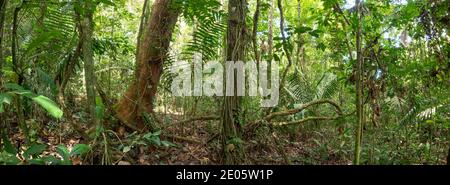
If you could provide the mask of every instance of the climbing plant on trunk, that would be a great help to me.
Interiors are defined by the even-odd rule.
[[[95,83],[96,79],[95,79],[93,51],[92,44],[93,46],[93,14],[95,10],[95,3],[91,0],[87,0],[80,4],[80,9],[79,9],[81,17],[80,18],[80,35],[82,42],[82,50],[84,63],[85,81],[86,85],[87,105],[87,111],[90,116],[91,121],[90,122],[91,126],[93,126],[97,123],[95,108],[96,104],[95,97],[96,97],[95,92]]]
[[[136,78],[130,86],[118,104],[117,113],[117,117],[125,124],[131,127],[141,129],[145,127],[144,119],[142,118],[143,114],[147,113],[149,114],[153,112],[153,102],[157,93],[157,89],[163,69],[163,64],[166,59],[173,31],[179,15],[180,11],[178,6],[174,6],[175,4],[173,0],[155,0],[152,6],[151,16],[148,20],[141,43],[138,45],[139,49],[136,74]]]
[[[233,84],[225,84],[234,86],[234,96],[227,96],[224,98],[222,116],[223,135],[222,139],[223,149],[223,159],[224,164],[243,164],[244,159],[243,142],[241,139],[242,131],[240,115],[241,113],[241,98],[237,94],[237,86],[236,71],[232,71],[235,76]],[[245,60],[246,42],[245,44],[246,36],[246,15],[247,9],[245,0],[230,0],[228,6],[229,18],[228,22],[227,35],[226,60],[236,62]],[[225,73],[230,73],[228,68]]]

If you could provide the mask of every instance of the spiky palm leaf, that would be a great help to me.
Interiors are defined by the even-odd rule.
[[[184,17],[189,23],[194,25],[193,37],[192,40],[187,43],[182,53],[184,57],[188,58],[192,57],[196,53],[201,53],[204,60],[216,59],[219,55],[223,36],[226,30],[226,13],[220,9],[221,4],[216,0],[187,0],[185,3]]]
[[[193,38],[185,45],[181,53],[183,59],[190,60],[194,54],[198,53],[202,54],[203,61],[205,61],[218,58],[219,56],[223,36],[226,30],[226,13],[220,9],[221,4],[216,0],[180,0],[176,2],[183,6],[183,17],[189,24],[194,25],[195,29],[192,34]],[[174,75],[168,72],[170,67],[177,58],[170,54],[169,53],[164,64],[164,72],[161,78],[160,87],[169,92],[170,92],[171,85]]]
[[[338,80],[335,74],[327,73],[322,74],[320,78],[312,81],[312,83],[307,79],[301,76],[300,72],[296,72],[291,75],[289,75],[287,83],[285,89],[284,89],[288,94],[292,100],[297,103],[303,103],[312,101],[318,99],[329,99],[333,97],[337,93],[339,86]]]

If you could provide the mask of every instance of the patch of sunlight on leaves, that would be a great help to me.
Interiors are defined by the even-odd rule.
[[[21,86],[17,84],[16,84],[8,83],[10,84],[5,84],[5,87],[12,90],[13,91],[8,92],[26,97],[32,100],[36,103],[38,104],[46,110],[49,114],[55,118],[59,119],[63,117],[63,112],[54,101],[53,101],[47,97],[40,95],[35,94],[28,90],[26,90]]]

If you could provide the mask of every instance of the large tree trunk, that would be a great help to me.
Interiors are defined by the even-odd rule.
[[[227,86],[234,85],[234,96],[225,96],[222,115],[223,135],[222,139],[223,149],[223,160],[224,164],[240,164],[244,161],[243,148],[243,144],[240,139],[242,134],[242,128],[240,122],[239,124],[241,111],[240,108],[241,98],[237,94],[237,78],[236,71],[234,71],[235,78],[233,84],[226,83]],[[229,16],[227,34],[227,61],[231,61],[236,62],[245,60],[246,42],[245,44],[246,26],[246,15],[247,9],[246,4],[246,0],[230,0],[228,6]]]
[[[142,129],[145,125],[142,118],[142,113],[151,113],[153,110],[153,103],[157,91],[157,87],[163,70],[163,63],[167,56],[167,53],[177,19],[180,12],[178,8],[171,6],[173,0],[157,0],[153,3],[151,17],[148,22],[146,30],[144,33],[143,42],[139,44],[139,49],[136,74],[136,79],[124,95],[118,105],[117,116],[124,124]]]

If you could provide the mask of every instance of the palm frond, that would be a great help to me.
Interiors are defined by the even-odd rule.
[[[186,19],[194,25],[193,39],[187,43],[185,47],[182,52],[182,55],[187,58],[191,57],[196,53],[202,54],[204,60],[208,60],[213,59],[218,57],[221,46],[223,36],[226,30],[226,13],[222,10],[219,9],[220,3],[215,0],[211,1],[207,1],[207,5],[205,0],[188,0],[186,6],[185,14],[184,15]]]

